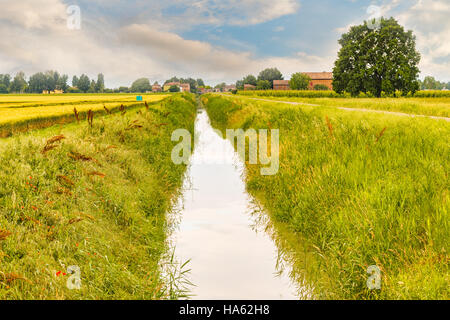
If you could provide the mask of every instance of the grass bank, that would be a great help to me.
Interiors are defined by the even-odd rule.
[[[171,160],[171,134],[174,129],[185,128],[193,132],[196,112],[196,105],[192,95],[174,95],[155,105],[102,117],[94,117],[92,128],[86,121],[53,127],[0,141],[0,299],[157,299],[178,298],[183,292],[179,286],[179,273],[172,273],[173,279],[165,279],[161,274],[161,260],[167,256],[166,236],[167,232],[166,214],[182,183],[185,166],[174,165]],[[80,290],[69,290],[66,284],[69,277],[67,268],[73,265],[80,267],[82,285]]]
[[[295,268],[305,274],[306,278],[315,288],[315,297],[333,299],[449,299],[450,194],[449,185],[450,156],[449,151],[450,125],[445,121],[343,111],[330,107],[303,107],[259,101],[242,98],[207,95],[202,99],[214,126],[218,128],[272,128],[280,130],[280,170],[275,176],[260,176],[259,165],[246,165],[246,183],[248,191],[261,203],[296,258]],[[368,290],[366,283],[368,278],[367,267],[376,264],[381,270],[381,290]]]

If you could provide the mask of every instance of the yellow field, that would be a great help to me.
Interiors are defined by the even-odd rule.
[[[98,111],[104,111],[104,105],[109,109],[116,109],[122,104],[126,107],[144,103],[144,101],[151,103],[159,101],[167,97],[169,95],[157,94],[149,94],[143,95],[143,102],[136,101],[136,95],[130,94],[111,94],[107,95],[56,95],[52,96],[46,95],[0,95],[0,137],[8,136],[15,131],[24,131],[25,129],[45,127],[55,123],[68,122],[74,114],[74,107],[79,113],[83,114],[89,110]]]

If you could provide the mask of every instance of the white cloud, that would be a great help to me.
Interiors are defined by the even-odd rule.
[[[450,2],[447,0],[392,0],[387,2],[380,6],[382,16],[387,17],[393,16],[402,25],[408,30],[412,30],[417,39],[417,49],[421,54],[422,58],[419,66],[422,78],[428,75],[431,75],[442,81],[450,81]],[[356,25],[361,23],[369,18],[368,13],[362,12],[361,16],[356,19],[351,23],[343,27],[336,28],[335,31],[339,33],[347,32],[352,25]]]
[[[172,32],[164,31],[147,24],[131,24],[119,28],[103,24],[101,28],[93,28],[92,21],[83,21],[81,30],[69,30],[66,26],[66,5],[59,0],[24,0],[20,2],[12,0],[3,0],[0,16],[0,29],[2,33],[0,44],[0,72],[14,73],[23,69],[28,75],[35,72],[53,69],[71,75],[85,73],[92,77],[101,72],[105,73],[107,85],[116,86],[129,83],[138,77],[149,77],[152,81],[156,80],[160,81],[172,75],[201,77],[214,81],[234,81],[248,73],[256,73],[266,62],[285,66],[296,58],[255,60],[249,51],[237,52],[214,46],[206,42],[187,40]],[[210,10],[216,7],[224,11],[221,15],[215,14],[216,18],[220,16],[224,23],[245,23],[237,18],[226,21],[227,16],[242,9],[242,18],[249,17],[248,23],[255,23],[289,13],[296,9],[295,1],[289,0],[278,1],[273,7],[268,1],[261,1],[259,10],[250,14],[251,5],[257,6],[254,0],[230,1],[196,1],[195,5],[200,10]],[[225,3],[236,7],[226,8]]]
[[[441,0],[418,0],[415,4],[405,11],[396,16],[401,24],[406,26],[408,29],[412,29],[417,37],[417,48],[422,54],[422,60],[420,64],[420,68],[422,72],[422,76],[432,75],[441,80],[450,81],[450,2]]]

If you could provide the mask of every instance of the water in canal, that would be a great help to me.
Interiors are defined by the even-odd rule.
[[[230,142],[217,134],[210,125],[208,116],[204,110],[200,110],[196,122],[196,131],[198,135],[187,176],[180,207],[177,225],[171,237],[171,242],[175,249],[175,256],[178,261],[190,260],[187,267],[192,270],[187,277],[195,286],[189,288],[193,299],[298,299],[298,289],[289,276],[289,267],[280,273],[280,257],[276,246],[270,236],[263,230],[258,230],[258,214],[252,214],[252,199],[246,192],[244,182],[242,178],[243,164],[235,152]]]

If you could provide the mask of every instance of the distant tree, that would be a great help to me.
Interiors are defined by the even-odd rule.
[[[10,87],[11,81],[11,76],[8,74],[0,74],[0,84],[2,84],[8,89]]]
[[[235,85],[236,85],[236,89],[239,90],[243,90],[244,88],[244,81],[242,80],[238,80]]]
[[[4,94],[8,93],[8,88],[5,84],[1,83],[0,84],[0,94]]]
[[[95,80],[91,80],[91,82],[89,88],[87,92],[90,93],[96,93],[96,84]]]
[[[60,76],[57,82],[57,87],[63,91],[64,92],[66,92],[69,87],[68,82],[68,75],[64,75]]]
[[[273,88],[273,81],[276,80],[283,80],[283,77],[281,72],[276,68],[267,68],[259,73],[258,78],[258,80],[266,80],[270,82],[271,88]]]
[[[200,78],[196,80],[198,88],[199,87],[204,87],[205,85],[204,81]]]
[[[220,89],[222,91],[225,87],[226,85],[227,84],[223,82],[218,84],[213,88]]]
[[[79,79],[77,84],[78,84],[77,86],[81,91],[85,93],[88,92],[89,88],[90,88],[91,82],[88,76],[84,74],[82,74]]]
[[[72,79],[72,87],[78,87],[78,83],[79,79],[78,78],[75,74]]]
[[[129,93],[130,91],[130,89],[128,87],[122,86],[118,88],[118,92],[123,93]]]
[[[131,92],[139,92],[143,93],[147,91],[151,91],[152,89],[150,82],[148,78],[140,78],[133,82],[131,86]]]
[[[450,83],[449,81],[446,85],[446,89],[450,90]]]
[[[167,80],[166,80],[164,84],[166,84],[172,82],[180,82],[180,79],[175,76],[171,78]]]
[[[101,72],[100,74],[98,74],[96,85],[96,92],[100,92],[100,93],[104,92],[105,86],[104,76]]]
[[[258,80],[257,82],[256,89],[259,90],[268,90],[272,88],[271,85],[271,83],[267,80]]]
[[[422,82],[423,89],[432,90],[436,90],[438,86],[437,82],[434,77],[430,76],[426,76],[424,79],[423,84]]]
[[[28,91],[32,93],[41,93],[43,92],[41,91],[48,90],[47,85],[47,78],[42,71],[31,76],[28,82]]]
[[[333,89],[339,93],[346,91],[355,96],[361,92],[370,93],[379,98],[383,91],[388,94],[393,94],[397,90],[402,91],[403,96],[410,92],[414,93],[420,87],[417,78],[419,73],[418,64],[420,60],[420,54],[415,50],[416,41],[412,31],[407,31],[393,18],[387,19],[381,18],[380,27],[374,29],[366,22],[361,25],[352,27],[348,33],[343,34],[339,42],[341,46],[333,71]]]
[[[257,81],[257,80],[255,76],[251,75],[246,75],[248,76],[244,77],[242,81],[243,81],[243,85],[248,84],[255,85],[256,87]]]
[[[295,73],[291,76],[291,80],[289,82],[290,89],[295,90],[307,90],[311,79],[309,76],[303,73],[299,72],[296,73]]]
[[[191,92],[194,93],[198,92],[197,91],[197,80],[196,80],[192,78],[186,78],[188,79],[183,79],[182,78],[181,83],[189,83]]]
[[[169,92],[180,92],[180,87],[176,85],[172,85],[171,87],[170,85]]]
[[[15,93],[24,93],[27,88],[27,83],[25,79],[25,75],[24,72],[21,71],[17,73],[12,82],[10,85],[10,92]]]
[[[330,89],[325,85],[321,84],[316,84],[313,89],[317,91],[326,91]]]

